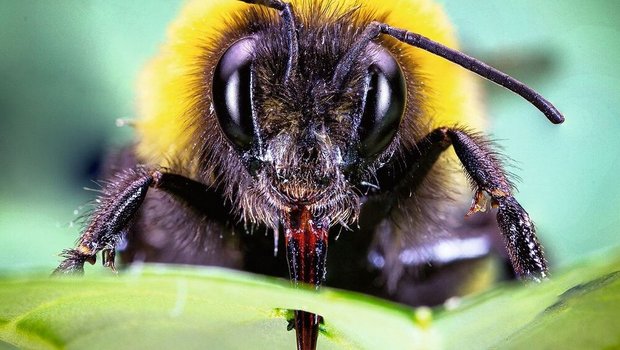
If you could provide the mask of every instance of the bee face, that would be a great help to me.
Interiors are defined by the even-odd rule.
[[[393,152],[397,131],[405,110],[406,89],[402,70],[390,52],[378,44],[370,44],[352,58],[355,62],[346,69],[344,77],[336,78],[338,69],[342,66],[348,52],[353,49],[361,30],[333,22],[329,27],[309,27],[299,33],[299,54],[293,57],[283,27],[271,26],[262,31],[234,42],[219,59],[213,75],[213,103],[220,129],[233,150],[238,153],[248,174],[253,177],[252,188],[245,192],[254,196],[261,196],[279,210],[287,211],[300,205],[306,206],[317,215],[325,214],[334,222],[345,222],[357,218],[360,191],[355,188],[362,181],[371,181],[377,168],[388,160]]]

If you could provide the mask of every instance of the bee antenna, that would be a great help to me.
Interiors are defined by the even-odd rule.
[[[290,4],[279,0],[239,0],[246,3],[260,5],[280,11],[280,15],[284,22],[288,37],[289,47],[289,55],[284,79],[287,83],[293,71],[294,73],[297,69],[299,48],[297,34],[295,17]]]
[[[478,60],[459,51],[450,48],[419,34],[396,28],[391,27],[386,24],[378,22],[372,22],[364,31],[360,38],[338,64],[332,81],[341,88],[347,75],[358,56],[367,45],[381,34],[387,34],[402,42],[421,49],[441,57],[459,65],[499,85],[504,87],[521,96],[541,111],[551,123],[558,124],[564,122],[565,118],[556,107],[534,90],[516,79]]]
[[[332,84],[338,89],[342,88],[351,69],[360,55],[372,40],[376,38],[381,33],[379,28],[375,25],[372,24],[367,27],[356,42],[352,46],[349,50],[341,59],[335,69],[332,79]]]

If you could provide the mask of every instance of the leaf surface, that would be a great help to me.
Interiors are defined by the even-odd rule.
[[[46,276],[19,277],[12,275],[0,278],[0,349],[24,348],[29,349],[126,349],[149,348],[200,349],[295,349],[294,331],[287,331],[288,310],[301,309],[324,315],[325,323],[319,338],[319,349],[447,349],[520,348],[607,349],[620,347],[620,260],[616,251],[562,272],[548,282],[523,286],[519,283],[502,286],[478,296],[463,299],[456,308],[438,308],[429,313],[424,309],[413,309],[354,293],[325,289],[319,293],[292,289],[286,281],[216,268],[195,268],[152,265],[127,271],[119,276],[93,275],[82,278],[50,278]]]

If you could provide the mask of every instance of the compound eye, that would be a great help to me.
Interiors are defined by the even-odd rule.
[[[251,72],[254,47],[254,38],[244,38],[231,45],[219,60],[214,72],[212,90],[213,104],[219,125],[227,138],[232,144],[241,149],[250,149],[253,140],[252,105],[252,85]]]
[[[383,151],[390,143],[395,136],[404,112],[406,95],[406,88],[403,74],[397,62],[385,49],[379,48],[373,58],[373,62],[370,66],[367,73],[367,87],[364,108],[360,124],[360,153],[367,158],[372,157]]]

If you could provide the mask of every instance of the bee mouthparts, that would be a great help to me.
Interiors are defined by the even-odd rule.
[[[328,241],[328,221],[324,218],[315,218],[307,207],[303,206],[287,213],[284,219],[286,248],[291,282],[296,286],[303,284],[308,284],[318,289],[325,278]],[[316,349],[319,327],[321,316],[306,311],[296,310],[294,322],[298,350],[312,350]]]

